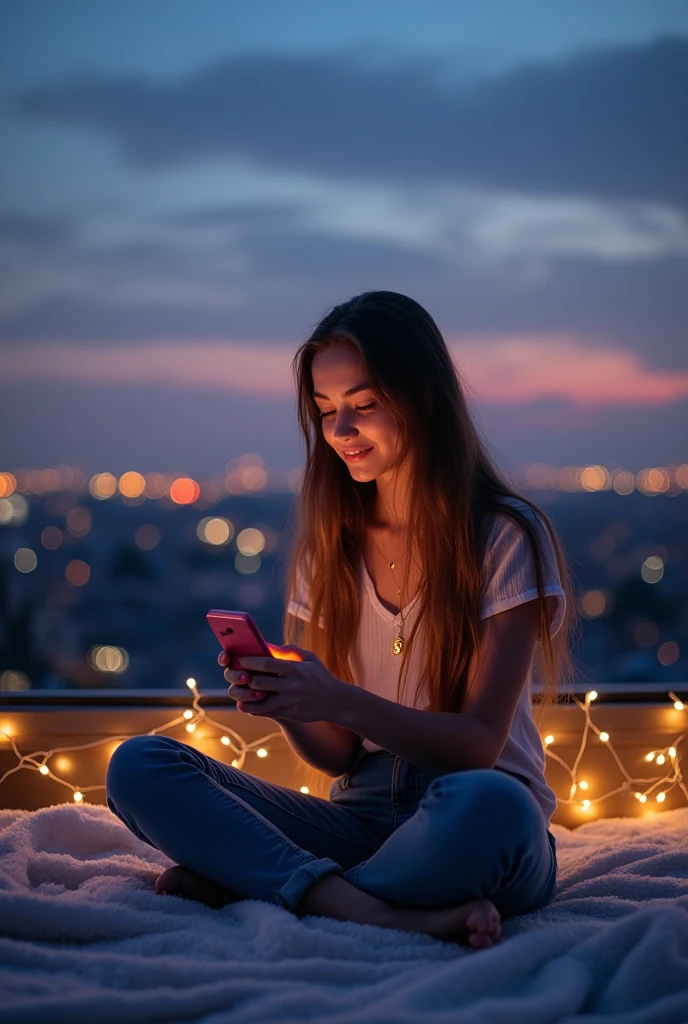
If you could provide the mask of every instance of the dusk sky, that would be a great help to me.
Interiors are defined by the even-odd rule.
[[[654,0],[437,2],[217,0],[1,0],[0,19],[0,469],[78,464],[87,471],[215,473],[241,452],[259,452],[270,466],[301,463],[290,362],[297,347],[330,306],[366,289],[403,291],[423,304],[436,319],[472,392],[472,403],[483,434],[505,465],[600,463],[634,469],[688,459],[688,3]]]

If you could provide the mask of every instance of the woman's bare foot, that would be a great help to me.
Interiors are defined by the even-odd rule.
[[[391,908],[391,915],[387,926],[402,930],[417,931],[445,941],[457,942],[478,949],[490,947],[501,938],[501,920],[497,908],[488,900],[477,900],[459,906],[439,909]]]
[[[199,901],[214,909],[218,909],[231,902],[241,899],[239,895],[183,866],[175,865],[162,872],[154,882],[155,890],[159,895],[164,892],[184,898]]]
[[[335,872],[318,879],[306,889],[295,911],[298,916],[311,915],[328,916],[340,920],[368,924],[400,930],[421,932],[443,940],[469,945],[477,949],[490,947],[501,938],[501,921],[499,913],[493,903],[485,899],[472,901],[456,906],[437,909],[416,908],[390,904],[361,890]]]

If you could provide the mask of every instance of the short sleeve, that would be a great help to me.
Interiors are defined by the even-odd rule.
[[[310,622],[312,615],[312,611],[309,605],[309,597],[307,584],[304,576],[299,567],[297,565],[296,578],[296,590],[294,596],[287,602],[287,612],[308,622]],[[319,626],[323,629],[324,623],[323,616],[320,616]]]
[[[538,593],[532,549],[525,533],[510,518],[496,514],[489,534],[485,551],[484,576],[486,581],[480,613],[480,620],[536,598]],[[554,614],[550,622],[550,637],[554,637],[563,623],[566,605],[566,596],[562,588],[555,552],[547,529],[541,519],[534,514],[530,506],[519,506],[530,519],[536,528],[542,560],[544,595],[557,597]]]

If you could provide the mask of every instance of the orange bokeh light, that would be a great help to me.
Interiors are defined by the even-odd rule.
[[[140,473],[133,471],[127,471],[119,478],[119,487],[120,493],[124,496],[133,498],[141,495],[144,491],[146,484],[146,480]]]
[[[88,564],[82,560],[78,559],[73,559],[67,566],[65,572],[66,579],[74,586],[81,586],[88,582],[90,575],[90,568]]]
[[[173,481],[170,487],[169,494],[170,499],[176,504],[184,505],[191,504],[199,498],[200,494],[200,484],[191,478],[185,477],[181,477]]]
[[[17,489],[17,481],[14,475],[8,472],[0,472],[0,497],[8,497]]]

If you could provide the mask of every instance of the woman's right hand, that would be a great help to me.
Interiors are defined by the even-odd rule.
[[[247,703],[251,701],[260,700],[266,695],[266,691],[252,689],[248,684],[250,676],[246,670],[233,670],[225,667],[224,678],[230,684],[229,691],[229,695],[238,702]],[[230,657],[227,652],[222,651],[218,657],[218,663],[223,666],[227,666],[230,662]]]

